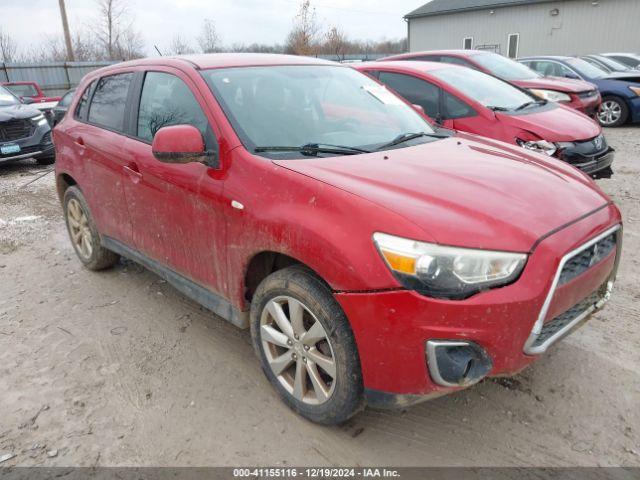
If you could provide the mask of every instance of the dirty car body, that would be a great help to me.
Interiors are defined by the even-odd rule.
[[[287,404],[306,417],[321,423],[341,423],[366,405],[400,407],[469,386],[487,376],[515,374],[602,305],[611,292],[620,251],[621,217],[616,207],[585,174],[559,161],[501,142],[465,134],[440,136],[405,102],[368,77],[348,67],[309,58],[266,55],[220,54],[140,60],[93,71],[82,81],[67,114],[54,130],[58,158],[56,176],[73,244],[86,266],[103,268],[115,262],[106,252],[116,252],[148,266],[188,295],[240,327],[251,326],[254,345],[266,375]],[[97,261],[87,250],[82,237],[103,256]],[[178,111],[189,102],[198,113]]]

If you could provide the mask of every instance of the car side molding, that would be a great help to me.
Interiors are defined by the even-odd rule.
[[[249,328],[249,312],[237,310],[228,300],[206,288],[196,283],[180,274],[119,241],[107,236],[101,236],[101,242],[104,247],[143,266],[161,277],[186,296],[238,327],[244,329]]]

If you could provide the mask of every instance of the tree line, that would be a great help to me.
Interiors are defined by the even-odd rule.
[[[196,53],[238,52],[279,53],[314,56],[319,55],[330,55],[340,59],[351,54],[391,54],[407,51],[407,39],[385,40],[351,40],[337,25],[323,29],[317,19],[316,12],[310,0],[302,0],[293,21],[291,30],[282,44],[244,43],[225,44],[218,33],[214,19],[208,18],[203,20],[194,43],[176,33],[166,45],[157,45],[158,50],[164,55],[178,55]],[[135,26],[135,19],[129,10],[125,0],[95,0],[96,14],[87,24],[78,26],[72,30],[71,44],[76,61],[116,61],[140,58],[148,55],[142,34]],[[20,47],[12,36],[0,29],[0,62],[28,62],[67,61],[67,52],[63,36],[46,36],[40,44]]]

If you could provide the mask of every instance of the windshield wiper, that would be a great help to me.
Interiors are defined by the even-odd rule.
[[[502,111],[506,112],[511,110],[508,108],[497,106],[488,106],[485,108],[487,108],[495,112],[496,111]]]
[[[548,102],[547,101],[542,99],[540,100],[530,101],[523,104],[516,108],[515,111],[519,111],[529,107],[529,106],[536,105],[544,105]]]
[[[323,153],[345,155],[352,155],[364,153],[371,153],[370,150],[355,147],[318,143],[311,143],[301,146],[259,146],[254,148],[254,152],[298,152],[310,155],[315,155],[319,153]]]
[[[447,138],[451,135],[446,135],[434,133],[418,132],[414,133],[404,133],[399,135],[389,143],[384,144],[375,150],[382,150],[389,147],[395,146],[414,139],[422,137],[443,138]]]

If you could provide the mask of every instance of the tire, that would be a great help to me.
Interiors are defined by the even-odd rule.
[[[618,127],[626,123],[629,117],[629,110],[627,104],[622,98],[615,96],[606,96],[603,97],[601,106],[597,114],[597,119],[601,126],[606,127]]]
[[[316,423],[331,425],[343,423],[364,408],[363,384],[358,353],[354,337],[347,319],[328,286],[310,270],[301,266],[292,266],[273,273],[260,283],[251,302],[251,334],[255,350],[265,374],[287,405],[300,415]],[[300,315],[294,315],[294,321],[288,323],[288,328],[283,328],[275,321],[278,313],[278,304],[287,321],[294,309]]]
[[[63,209],[68,232],[71,242],[78,257],[87,269],[96,271],[105,269],[111,267],[116,264],[119,259],[119,255],[105,248],[101,244],[100,237],[93,220],[87,203],[82,193],[79,188],[75,186],[71,186],[65,192],[63,199]]]
[[[55,163],[55,155],[52,155],[54,156],[40,158],[36,158],[36,161],[38,165],[50,165]]]

